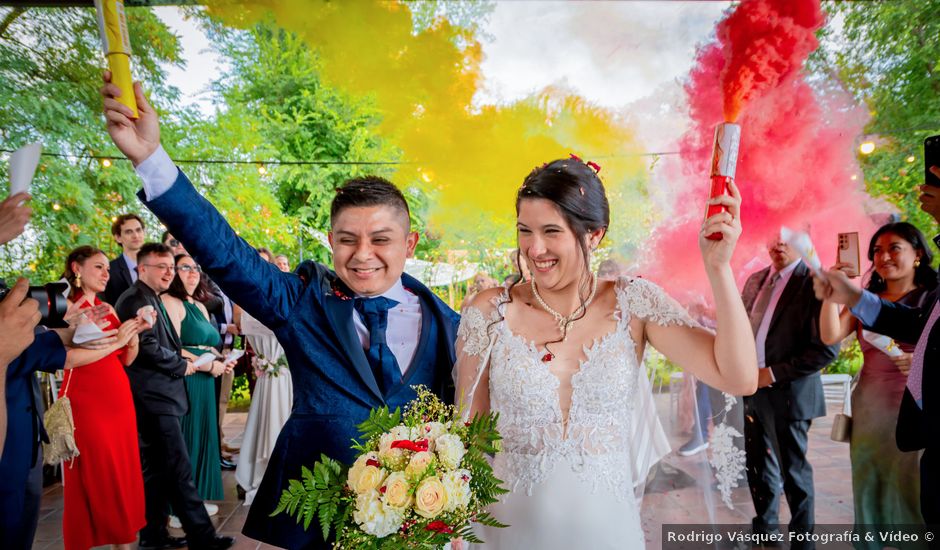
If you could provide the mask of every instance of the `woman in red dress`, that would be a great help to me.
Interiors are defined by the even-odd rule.
[[[92,547],[110,544],[117,548],[128,548],[137,539],[137,533],[145,524],[145,499],[136,425],[136,415],[129,382],[124,367],[134,360],[138,351],[138,332],[151,326],[135,318],[121,324],[111,308],[104,330],[118,329],[117,340],[112,346],[100,351],[80,350],[89,355],[76,363],[84,365],[79,368],[66,370],[59,395],[67,394],[73,410],[76,444],[81,455],[64,464],[64,506],[63,529],[66,550],[86,550]],[[95,295],[104,290],[109,277],[109,261],[102,251],[89,246],[80,246],[73,251],[66,260],[65,275],[72,287],[70,301],[82,308],[90,308],[102,303]]]

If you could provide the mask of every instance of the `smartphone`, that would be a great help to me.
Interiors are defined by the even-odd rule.
[[[926,184],[931,186],[940,187],[940,179],[930,171],[930,166],[936,166],[940,167],[940,135],[936,135],[927,137],[924,142],[925,176],[925,180]]]
[[[852,265],[844,269],[845,273],[850,277],[854,278],[860,276],[860,260],[859,237],[857,232],[852,232],[848,233],[838,233],[838,252],[837,254],[838,262]]]

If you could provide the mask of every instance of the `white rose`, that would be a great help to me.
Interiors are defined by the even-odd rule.
[[[378,452],[369,452],[357,458],[357,459],[348,471],[347,478],[347,482],[348,486],[351,490],[355,490],[362,473],[370,460],[378,462],[379,458]]]
[[[437,438],[447,433],[447,429],[445,425],[439,422],[428,422],[422,426],[420,430],[421,432],[420,437],[428,440],[429,444],[429,450],[434,451],[434,444]]]
[[[403,522],[403,512],[388,506],[381,501],[378,491],[373,490],[359,495],[356,500],[356,508],[353,514],[353,519],[365,533],[381,538],[393,534],[399,530]]]
[[[387,471],[383,468],[368,465],[362,469],[361,473],[352,488],[357,494],[362,494],[378,488],[387,476]]]
[[[469,481],[470,483],[471,474],[468,470],[460,469],[444,474],[441,479],[447,497],[444,512],[453,512],[459,508],[466,508],[470,503],[471,492]]]
[[[458,468],[463,457],[467,452],[459,436],[452,434],[444,434],[437,439],[436,444],[436,453],[442,465],[451,470]]]

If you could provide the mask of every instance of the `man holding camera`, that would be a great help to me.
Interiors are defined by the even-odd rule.
[[[896,431],[896,443],[900,451],[924,451],[920,462],[921,484],[921,511],[926,524],[930,526],[940,525],[940,440],[936,436],[936,426],[940,425],[940,374],[936,371],[940,358],[940,302],[936,299],[919,308],[912,308],[885,300],[870,292],[853,286],[846,274],[839,270],[832,270],[814,278],[814,288],[817,298],[850,306],[852,313],[866,329],[889,336],[901,342],[916,344],[906,389],[901,404]],[[921,208],[940,223],[940,186],[924,185],[920,187]],[[940,166],[930,166],[930,172],[940,181]],[[940,541],[933,541],[930,548],[940,548]],[[940,247],[940,234],[933,241]]]

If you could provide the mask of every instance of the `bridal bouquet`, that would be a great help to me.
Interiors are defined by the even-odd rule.
[[[326,541],[332,530],[335,534],[334,548],[410,549],[440,547],[458,537],[470,542],[482,543],[472,532],[471,521],[495,527],[505,527],[484,511],[486,506],[497,501],[497,496],[505,492],[485,456],[497,452],[496,414],[477,415],[469,422],[462,422],[457,407],[443,403],[426,388],[418,386],[416,399],[407,405],[403,414],[398,408],[392,413],[385,407],[371,411],[369,419],[359,426],[361,438],[353,447],[359,454],[354,464],[349,468],[324,455],[310,468],[302,468],[302,480],[291,480],[272,516],[284,512],[304,523],[305,530],[316,516]]]

